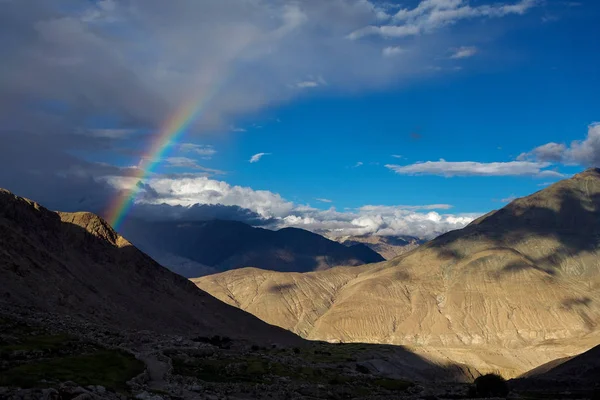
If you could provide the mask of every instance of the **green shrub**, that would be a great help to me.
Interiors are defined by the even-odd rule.
[[[489,374],[478,377],[475,381],[475,384],[477,395],[481,397],[504,397],[508,395],[509,391],[508,385],[505,379],[499,375],[493,374]]]

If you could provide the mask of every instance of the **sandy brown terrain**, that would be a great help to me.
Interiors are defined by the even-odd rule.
[[[482,372],[497,371],[508,377],[513,377],[552,360],[578,354],[600,343],[600,251],[600,170],[591,169],[534,194],[514,201],[502,209],[488,214],[461,230],[450,232],[404,255],[383,263],[302,274],[269,272],[258,269],[243,269],[193,280],[198,286],[224,301],[252,313],[265,321],[290,330],[306,338],[331,341],[402,344],[429,358],[468,364]]]
[[[380,254],[387,260],[390,260],[401,255],[413,250],[426,241],[415,237],[405,236],[386,236],[365,235],[361,236],[345,236],[336,239],[341,243],[348,246],[359,244],[363,244]]]

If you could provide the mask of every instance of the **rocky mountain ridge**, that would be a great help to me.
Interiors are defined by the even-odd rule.
[[[305,272],[325,269],[340,265],[355,266],[374,262],[383,261],[383,257],[363,244],[345,246],[315,233],[295,228],[286,228],[275,231],[262,228],[253,227],[242,222],[221,220],[164,222],[150,222],[138,220],[129,220],[121,228],[122,233],[148,254],[165,266],[186,277],[196,277],[243,267],[258,267],[271,270],[291,272]]]
[[[108,325],[173,333],[182,332],[201,334],[224,334],[258,340],[299,342],[297,338],[282,329],[273,327],[244,312],[224,304],[197,288],[187,280],[159,265],[114,231],[106,221],[93,214],[85,212],[72,213],[52,212],[30,200],[19,197],[5,190],[0,189],[0,288],[0,305],[68,315]]]
[[[335,239],[347,246],[353,246],[358,244],[362,244],[382,255],[387,260],[392,259],[416,248],[420,245],[426,242],[426,240],[411,236],[402,235],[388,236],[364,235],[360,236],[345,236]]]
[[[299,274],[244,269],[192,280],[200,287],[224,301],[248,311],[268,322],[288,329],[310,339],[347,342],[388,343],[408,346],[419,354],[471,365],[480,371],[501,372],[508,377],[514,377],[549,361],[578,354],[600,343],[600,186],[600,169],[590,169],[524,198],[515,200],[505,207],[480,218],[463,229],[447,233],[410,252],[386,262],[351,268],[335,268],[327,271]]]

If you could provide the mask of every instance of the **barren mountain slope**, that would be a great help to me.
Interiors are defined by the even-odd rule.
[[[413,250],[426,241],[424,240],[409,236],[382,236],[365,235],[361,236],[347,236],[336,239],[346,246],[350,246],[358,244],[362,244],[370,248],[383,256],[387,260],[389,260]]]
[[[317,234],[297,228],[286,228],[276,231],[253,227],[242,222],[219,220],[180,222],[151,222],[136,220],[129,220],[122,227],[123,234],[148,254],[174,271],[187,277],[194,277],[238,268],[255,266],[265,269],[289,272],[305,272],[326,269],[338,265],[354,266],[384,260],[382,256],[362,244],[348,247]]]
[[[267,325],[253,316],[221,302],[200,290],[187,280],[163,268],[116,233],[104,220],[90,213],[57,213],[49,211],[36,203],[0,189],[0,307],[65,314],[91,321],[118,327],[136,329],[148,329],[161,332],[209,335],[216,334],[247,338],[251,340],[282,342],[295,342],[301,340],[283,329]]]
[[[546,394],[545,398],[549,398],[548,394],[556,393],[561,391],[575,393],[581,398],[589,397],[596,398],[600,392],[600,346],[597,346],[587,351],[574,357],[569,357],[552,361],[524,374],[521,378],[511,381],[511,386],[518,390],[526,391],[539,394],[535,397],[541,398],[540,394]]]
[[[388,262],[350,269],[342,268],[302,275],[273,273],[252,269],[241,270],[202,278],[194,281],[197,285],[225,301],[249,311],[266,321],[291,330],[307,338],[335,341],[402,344],[414,347],[420,354],[442,357],[474,366],[483,371],[498,370],[510,378],[551,360],[580,353],[600,342],[598,326],[600,319],[600,171],[592,169],[524,198],[516,200],[504,208],[480,218],[464,229],[448,233],[406,254]]]

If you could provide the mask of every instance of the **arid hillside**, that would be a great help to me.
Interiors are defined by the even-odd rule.
[[[420,245],[426,242],[425,240],[410,236],[385,236],[364,235],[360,236],[345,236],[337,239],[339,242],[347,246],[355,246],[353,245],[361,244],[366,246],[380,254],[387,260],[389,260],[415,249]]]
[[[16,308],[22,311],[45,312],[69,316],[110,326],[128,329],[148,329],[159,332],[211,335],[216,334],[247,338],[251,340],[275,342],[299,342],[299,338],[279,328],[268,325],[247,313],[225,304],[195,287],[191,282],[159,265],[120,236],[102,218],[90,213],[58,213],[50,211],[36,203],[0,189],[0,305],[3,309]]]
[[[600,343],[600,183],[600,170],[590,169],[529,196],[514,201],[502,209],[485,215],[463,229],[450,232],[390,261],[353,268],[340,268],[304,274],[278,273],[254,269],[238,270],[193,280],[197,285],[220,299],[254,314],[263,320],[290,330],[306,338],[332,341],[400,344],[408,346],[420,354],[468,364],[482,371],[498,371],[511,378],[552,360],[581,353]]]

